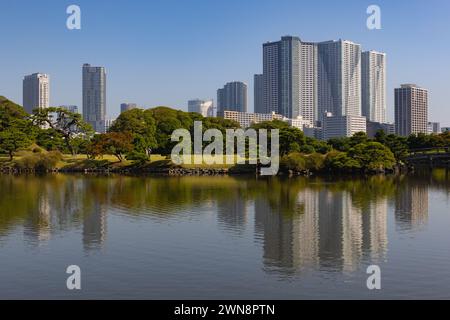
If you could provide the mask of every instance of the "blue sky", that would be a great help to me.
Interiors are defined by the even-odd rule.
[[[228,81],[239,80],[249,84],[249,107],[253,109],[253,74],[262,72],[262,42],[278,40],[282,35],[295,35],[306,41],[320,41],[343,38],[360,43],[364,50],[386,51],[388,60],[388,117],[393,120],[393,89],[401,83],[416,83],[430,90],[430,120],[450,126],[450,106],[448,96],[450,89],[450,0],[421,1],[403,0],[390,1],[370,0],[339,1],[243,0],[218,1],[214,0],[70,0],[41,0],[37,1],[0,0],[2,14],[0,29],[2,45],[0,57],[0,93],[22,104],[22,79],[24,75],[36,72],[49,73],[51,78],[51,105],[74,104],[81,106],[81,67],[83,63],[105,66],[107,71],[107,113],[112,116],[118,115],[120,102],[134,102],[145,107],[165,105],[187,110],[187,100],[193,98],[216,98],[216,90]],[[371,4],[380,5],[382,15],[382,30],[367,30],[366,25],[366,8]],[[66,26],[66,8],[71,4],[80,5],[82,15],[82,30],[68,30]]]

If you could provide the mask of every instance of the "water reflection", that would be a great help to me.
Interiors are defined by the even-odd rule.
[[[407,231],[428,224],[428,187],[450,190],[448,181],[440,172],[431,176],[432,183],[413,177],[377,177],[328,181],[324,179],[285,179],[271,178],[265,179],[222,177],[151,178],[131,177],[105,177],[56,175],[41,177],[24,177],[0,176],[0,239],[7,236],[10,231],[22,227],[27,243],[38,246],[48,241],[54,236],[72,230],[81,232],[84,251],[94,251],[103,247],[107,241],[108,226],[108,215],[120,213],[133,218],[143,218],[164,221],[172,219],[179,221],[197,215],[209,215],[216,218],[220,230],[229,235],[245,237],[245,232],[251,227],[252,236],[261,249],[265,271],[286,274],[295,274],[310,269],[323,269],[341,272],[350,272],[356,269],[361,263],[383,261],[386,257],[388,246],[387,218],[389,205],[394,206],[396,228]]]

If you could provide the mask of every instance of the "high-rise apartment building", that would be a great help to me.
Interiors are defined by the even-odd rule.
[[[32,114],[34,109],[39,108],[49,108],[50,92],[50,86],[49,77],[47,74],[35,73],[30,75],[26,75],[23,80],[23,106],[27,113]]]
[[[254,77],[254,112],[257,113],[264,113],[264,87],[263,74],[255,74]]]
[[[300,115],[305,119],[314,123],[317,112],[317,45],[313,43],[302,42],[298,37],[284,36],[280,41],[263,43],[263,104],[265,113],[275,112],[279,113],[288,118],[295,118]]]
[[[193,100],[189,100],[188,103],[188,112],[193,112],[200,113],[202,116],[207,117],[213,117],[214,115],[214,105],[213,100],[207,100],[195,99]]]
[[[326,112],[330,112],[335,116],[361,116],[361,48],[359,44],[344,40],[328,41],[318,43],[318,97],[319,115],[321,119]]]
[[[74,105],[62,105],[61,108],[63,108],[68,111],[74,113],[79,113],[79,111],[78,106]]]
[[[129,110],[135,109],[137,108],[137,104],[135,103],[121,103],[120,107],[121,113],[122,113]]]
[[[340,116],[334,116],[330,113],[327,113],[323,118],[322,124],[323,134],[323,139],[326,140],[333,138],[350,137],[359,132],[363,132],[365,133],[367,129],[366,124],[366,118],[361,116],[348,115]]]
[[[413,84],[404,84],[399,88],[395,88],[395,118],[396,134],[403,136],[407,136],[411,134],[426,133],[428,132],[428,91]]]
[[[366,117],[370,121],[381,123],[386,123],[386,54],[374,51],[368,51],[366,52],[362,52],[361,66],[362,106],[362,115]]]
[[[83,83],[82,87],[83,93],[83,118],[87,123],[91,124],[94,130],[101,133],[105,132],[106,108],[106,73],[104,67],[94,67],[89,64],[84,64],[82,68],[82,79]]]
[[[219,116],[223,116],[223,112],[226,110],[230,111],[247,112],[247,85],[242,82],[234,81],[236,82],[229,82],[222,88],[217,90],[217,112]]]

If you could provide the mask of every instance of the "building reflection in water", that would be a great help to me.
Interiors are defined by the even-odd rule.
[[[296,212],[290,216],[282,215],[277,209],[273,209],[265,199],[261,198],[256,200],[255,207],[255,217],[256,235],[263,243],[263,256],[265,266],[271,271],[277,271],[285,273],[293,273],[306,269],[324,268],[339,271],[353,271],[364,259],[379,260],[384,258],[387,250],[387,198],[372,202],[367,208],[358,207],[353,204],[351,194],[347,191],[337,191],[304,189],[298,193]]]
[[[216,209],[220,227],[224,229],[229,232],[240,234],[244,231],[247,223],[248,205],[247,201],[241,197],[237,194],[232,194],[229,198],[221,199],[217,199],[217,205]]]
[[[397,228],[401,230],[413,230],[422,227],[428,223],[428,186],[426,185],[410,183],[403,186],[401,191],[397,193],[395,200],[395,219]]]

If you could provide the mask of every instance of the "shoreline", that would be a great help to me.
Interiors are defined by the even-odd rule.
[[[193,176],[254,176],[263,177],[255,165],[238,165],[227,168],[197,167],[191,168],[172,166],[155,167],[149,166],[137,167],[139,166],[98,168],[58,168],[46,170],[29,169],[25,169],[10,167],[4,167],[0,168],[0,174],[5,175],[51,174],[92,174],[107,175],[111,174],[122,175],[164,176],[172,177]],[[274,176],[289,177],[301,176],[306,177],[329,176],[353,176],[358,177],[384,175],[412,174],[418,170],[449,169],[448,167],[438,166],[428,167],[430,166],[417,166],[397,165],[393,170],[382,170],[369,172],[359,171],[352,171],[348,172],[344,171],[303,171],[281,170]]]

